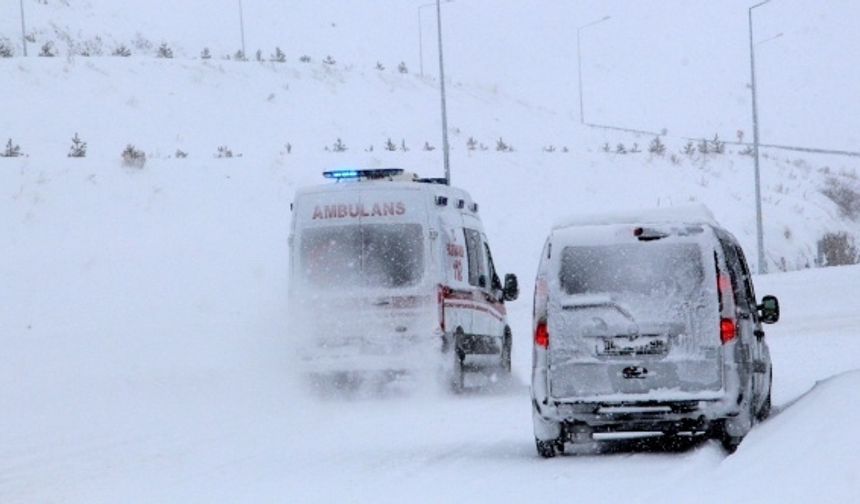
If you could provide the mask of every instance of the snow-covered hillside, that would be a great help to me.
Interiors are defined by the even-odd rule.
[[[695,3],[682,0],[643,2],[623,0],[535,3],[521,0],[461,0],[444,4],[447,74],[455,81],[480,84],[571,116],[578,116],[576,28],[609,15],[612,19],[582,31],[583,77],[586,118],[590,122],[658,131],[666,127],[673,136],[719,136],[733,140],[739,128],[751,137],[747,0]],[[756,41],[763,42],[781,33],[779,38],[756,46],[762,141],[768,143],[823,147],[858,151],[860,143],[854,118],[860,115],[860,105],[854,96],[860,77],[848,48],[860,45],[860,36],[852,23],[860,13],[853,0],[781,0],[755,10]],[[418,73],[423,52],[425,74],[437,76],[433,8],[421,8],[423,51],[419,51],[419,8],[427,0],[309,0],[301,1],[243,0],[247,57],[253,60],[258,49],[267,57],[280,45],[291,63],[306,54],[318,62],[330,54],[340,64],[370,70],[378,60],[393,70],[403,60],[413,74]],[[234,54],[241,46],[238,0],[123,0],[24,0],[30,55],[37,54],[44,43],[52,42],[62,58],[86,48],[110,54],[118,45],[128,46],[134,57],[153,56],[161,43],[169,44],[178,59],[195,58],[208,46],[214,59]],[[0,6],[0,38],[7,38],[21,52],[18,1]]]

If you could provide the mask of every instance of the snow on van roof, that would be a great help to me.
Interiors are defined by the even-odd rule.
[[[596,214],[575,215],[560,219],[553,226],[554,230],[577,226],[621,224],[639,224],[674,223],[719,225],[710,210],[703,204],[662,208],[611,212]]]

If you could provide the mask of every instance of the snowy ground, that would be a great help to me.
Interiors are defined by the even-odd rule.
[[[759,278],[758,292],[781,296],[784,319],[768,331],[775,367],[774,400],[779,414],[752,432],[735,455],[727,458],[713,442],[661,453],[655,446],[612,445],[599,453],[542,461],[534,452],[528,396],[530,289],[543,226],[566,195],[556,190],[540,204],[521,204],[540,183],[520,189],[523,200],[507,201],[507,192],[479,197],[503,270],[517,272],[523,280],[523,299],[512,304],[515,380],[458,398],[427,391],[404,397],[320,401],[306,397],[290,373],[289,340],[303,336],[291,332],[285,316],[286,238],[292,183],[280,165],[251,169],[242,161],[189,165],[156,162],[139,172],[112,164],[97,168],[70,159],[50,165],[24,160],[6,162],[0,199],[2,274],[0,381],[0,433],[0,501],[142,502],[281,501],[299,502],[520,501],[562,493],[592,501],[705,500],[850,502],[860,471],[860,438],[855,427],[860,411],[854,400],[860,380],[860,322],[855,305],[860,279],[859,267],[812,270]],[[475,175],[463,170],[461,179],[476,186]],[[597,207],[586,195],[579,205]]]

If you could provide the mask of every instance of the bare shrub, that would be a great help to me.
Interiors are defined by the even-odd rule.
[[[121,155],[123,167],[124,166],[132,168],[142,169],[146,162],[146,155],[143,151],[139,150],[129,143]]]
[[[860,216],[860,191],[855,187],[845,181],[835,177],[831,177],[827,179],[825,187],[820,191],[837,205],[841,216],[857,221]]]
[[[827,233],[818,241],[818,253],[819,263],[823,266],[835,266],[856,264],[860,263],[860,254],[855,244],[854,238],[845,232]]]

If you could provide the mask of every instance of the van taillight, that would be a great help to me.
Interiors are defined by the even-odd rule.
[[[724,318],[720,320],[720,337],[723,344],[728,343],[737,337],[737,327],[734,319]]]
[[[548,348],[549,340],[549,336],[547,324],[545,321],[538,323],[535,331],[534,340],[535,345],[539,346],[543,348]]]

